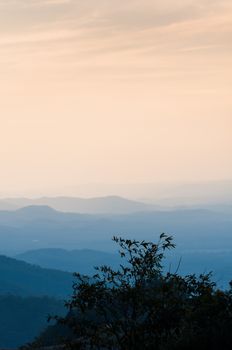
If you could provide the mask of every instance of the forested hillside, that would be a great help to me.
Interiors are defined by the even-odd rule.
[[[10,295],[0,296],[0,348],[15,348],[32,341],[36,337],[47,327],[47,318],[49,314],[53,314],[64,315],[64,305],[63,301],[52,298],[44,297],[28,297],[26,298]]]
[[[73,279],[72,274],[56,270],[46,269],[36,266],[4,256],[0,256],[0,294],[12,294],[22,296],[49,296],[56,297],[62,299],[70,294]]]

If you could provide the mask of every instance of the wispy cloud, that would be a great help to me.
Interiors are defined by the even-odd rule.
[[[110,62],[115,65],[122,61],[127,65],[128,60],[133,60],[136,54],[136,66],[141,61],[142,66],[154,61],[154,57],[166,57],[176,55],[176,61],[179,54],[212,56],[223,54],[224,50],[232,51],[232,3],[227,0],[203,0],[199,1],[187,0],[185,2],[177,0],[165,0],[161,2],[150,0],[129,0],[122,2],[114,0],[84,0],[10,0],[6,1],[0,0],[0,49],[3,56],[8,54],[19,58],[22,64],[28,64],[27,55],[42,55],[46,58],[48,63],[51,56],[64,64],[64,58],[66,54],[67,65],[70,61],[80,63],[85,58],[90,65],[96,65],[97,60],[104,62]]]

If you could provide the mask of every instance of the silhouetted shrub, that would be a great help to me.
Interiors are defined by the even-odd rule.
[[[98,267],[95,275],[91,277],[81,275],[76,273],[76,281],[73,286],[73,295],[66,305],[69,311],[66,318],[57,318],[58,323],[67,327],[72,331],[72,335],[66,343],[66,345],[76,349],[118,349],[122,350],[151,349],[165,350],[172,349],[230,349],[232,342],[232,293],[231,288],[227,291],[218,290],[215,283],[211,281],[211,275],[190,275],[183,277],[177,273],[164,272],[163,263],[165,250],[174,248],[172,237],[162,234],[158,243],[130,240],[114,237],[114,241],[119,244],[121,257],[127,261],[116,271],[107,266]]]

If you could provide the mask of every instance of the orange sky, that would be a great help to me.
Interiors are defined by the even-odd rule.
[[[228,0],[165,0],[161,1],[147,0],[69,0],[0,0],[0,193],[5,195],[22,194],[65,193],[65,187],[88,183],[139,183],[167,181],[200,181],[232,178],[232,26],[232,2]]]

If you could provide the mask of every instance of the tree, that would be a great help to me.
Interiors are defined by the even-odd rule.
[[[69,311],[66,318],[57,318],[58,322],[72,330],[72,336],[69,340],[69,345],[76,349],[113,349],[117,350],[156,349],[194,349],[204,344],[204,349],[227,349],[232,339],[232,291],[222,291],[217,289],[215,283],[211,281],[211,275],[190,275],[183,277],[176,273],[164,272],[163,263],[165,251],[174,248],[172,237],[162,233],[157,244],[150,242],[130,240],[114,237],[113,239],[120,247],[119,253],[126,263],[121,265],[116,271],[107,266],[96,267],[96,275],[89,277],[75,273],[76,281],[73,286],[73,295],[66,305]]]

